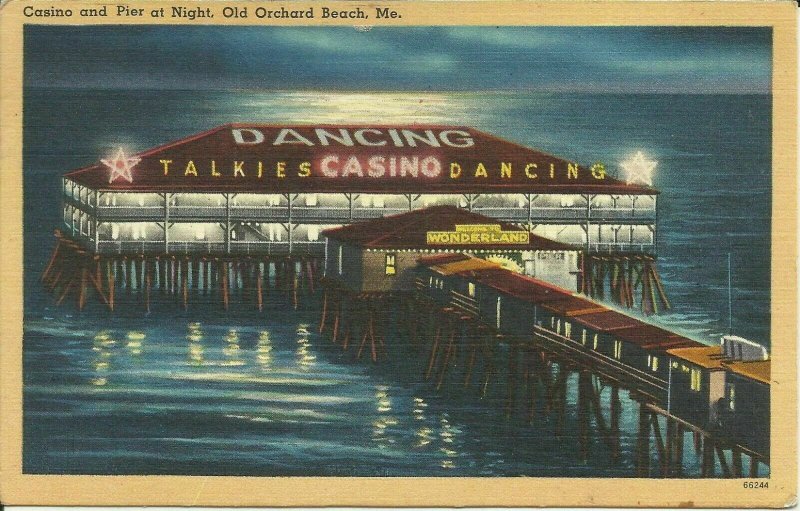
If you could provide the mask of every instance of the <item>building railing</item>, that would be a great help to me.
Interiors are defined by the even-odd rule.
[[[653,242],[645,243],[617,242],[590,242],[588,245],[589,252],[594,253],[612,253],[623,252],[646,253],[653,253],[655,250],[655,246]]]
[[[97,208],[98,218],[103,219],[113,218],[132,219],[142,219],[163,220],[164,216],[164,210],[163,206],[120,206],[102,205]]]
[[[541,206],[535,206],[531,208],[531,217],[534,219],[551,219],[555,218],[560,219],[583,219],[587,218],[587,210],[585,206],[577,207]]]
[[[590,218],[615,219],[631,218],[642,219],[655,219],[656,215],[656,210],[652,208],[626,208],[592,207],[590,211]]]
[[[231,217],[236,219],[259,220],[271,220],[284,221],[288,220],[289,214],[289,209],[285,206],[231,206]],[[225,213],[223,208],[222,216],[224,217]]]
[[[102,240],[97,243],[98,254],[141,254],[164,253],[166,248],[164,240]],[[277,255],[289,254],[290,241],[230,241],[230,254]],[[214,241],[195,240],[191,241],[169,241],[167,253],[177,255],[201,254],[220,255],[226,254],[226,244],[222,241]],[[292,251],[296,252],[322,254],[324,251],[325,241],[291,241]],[[93,244],[94,239],[81,236],[81,241],[89,247]]]
[[[226,206],[202,206],[180,205],[178,206],[169,206],[169,212],[170,218],[182,218],[189,219],[193,218],[214,219],[225,219],[226,215]]]
[[[369,219],[376,218],[408,212],[409,208],[353,208],[353,219]]]
[[[347,206],[338,207],[322,206],[292,206],[292,218],[297,220],[308,219],[327,219],[346,220],[350,218],[350,208]]]
[[[487,207],[473,206],[472,212],[482,214],[487,216],[504,220],[523,220],[527,221],[529,212],[527,206],[519,207],[515,207],[511,206],[507,207]]]
[[[160,253],[164,252],[164,240],[102,240],[97,243],[98,254],[135,254]]]

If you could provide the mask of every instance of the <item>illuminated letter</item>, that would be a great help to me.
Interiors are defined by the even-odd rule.
[[[484,178],[488,177],[487,170],[482,162],[479,162],[475,172],[475,177],[484,177]]]
[[[263,163],[264,162],[260,161],[258,163],[258,178],[262,178],[263,174]]]
[[[450,165],[450,175],[451,179],[455,179],[459,178],[462,172],[462,168],[461,167],[458,163],[452,162]]]
[[[501,173],[500,177],[503,178],[511,178],[512,165],[511,162],[501,162]]]
[[[398,147],[403,147],[403,142],[401,138],[399,136],[396,129],[389,129],[388,132],[393,141],[395,146]]]
[[[425,136],[417,134],[410,130],[402,130],[402,133],[404,136],[409,147],[417,147],[416,141],[418,140],[430,146],[435,147],[440,147],[439,143],[432,131],[433,130],[425,130]]]
[[[298,176],[301,177],[309,177],[311,173],[311,163],[306,161],[307,162],[304,162],[300,163],[299,167]]]
[[[243,170],[244,161],[234,161],[234,177],[240,176],[245,178],[245,174]]]
[[[355,156],[351,156],[347,161],[344,166],[341,173],[342,177],[346,177],[351,174],[355,174],[359,176],[359,177],[363,177],[363,172],[359,161]]]
[[[461,130],[445,130],[440,133],[439,137],[444,144],[451,147],[464,148],[474,146],[474,141],[468,132]],[[461,137],[454,140],[449,137],[452,135],[457,135]]]
[[[385,175],[386,169],[384,164],[385,158],[381,156],[372,156],[368,161],[368,175],[371,177],[381,177]]]
[[[259,144],[264,142],[264,136],[262,132],[255,129],[245,128],[232,129],[232,134],[235,141],[238,145],[254,145]],[[244,135],[245,133],[249,134],[252,138],[252,140],[245,140]]]
[[[197,175],[197,171],[194,163],[191,159],[187,164],[184,174],[185,176],[190,175],[198,176]]]
[[[286,176],[285,172],[286,166],[286,162],[285,162],[280,161],[276,163],[276,176],[279,178],[285,178]]]
[[[218,177],[222,175],[216,170],[216,164],[215,160],[211,160],[211,175],[214,177]]]
[[[366,133],[371,133],[379,135],[383,134],[380,130],[374,129],[361,129],[356,131],[355,131],[353,135],[355,139],[360,145],[367,146],[383,146],[387,143],[385,140],[381,140],[373,142],[366,139],[364,135]]]
[[[599,180],[605,179],[606,173],[605,165],[601,162],[597,162],[592,165],[590,169],[593,177]]]
[[[405,157],[401,157],[400,162],[400,176],[405,178],[407,174],[411,174],[414,178],[418,177],[419,167],[419,157],[415,156],[409,160],[409,159]]]
[[[327,177],[337,177],[337,171],[335,168],[331,168],[330,165],[332,163],[338,163],[338,156],[332,155],[323,158],[320,163],[322,173]]]
[[[441,172],[441,163],[437,158],[433,156],[425,157],[421,162],[421,171],[423,175],[432,178],[438,177]]]
[[[531,173],[532,169],[536,169],[538,167],[537,164],[533,163],[528,163],[525,168],[525,172],[526,176],[530,179],[535,179],[539,176],[536,173],[532,172]]]
[[[160,160],[160,163],[162,163],[164,168],[164,173],[165,177],[167,174],[168,176],[169,164],[172,163],[172,160]]]
[[[315,132],[322,146],[329,146],[329,138],[334,140],[339,143],[345,146],[353,146],[353,142],[349,134],[346,129],[339,129],[340,136],[334,135],[324,129],[317,128]]]
[[[285,144],[304,144],[310,146],[315,145],[311,141],[307,139],[292,129],[284,128],[279,133],[279,134],[273,143],[274,146]],[[293,139],[286,139],[290,136],[295,138]]]
[[[578,165],[576,164],[568,163],[567,171],[567,175],[568,179],[578,179]]]

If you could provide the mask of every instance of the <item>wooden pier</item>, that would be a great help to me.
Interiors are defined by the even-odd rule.
[[[391,353],[413,354],[422,366],[420,377],[442,392],[475,392],[478,399],[493,399],[507,419],[523,420],[532,425],[549,424],[553,436],[566,441],[568,385],[576,385],[576,446],[580,459],[587,460],[598,441],[606,447],[600,450],[614,462],[619,462],[622,450],[620,421],[623,409],[620,393],[627,392],[638,416],[634,465],[634,477],[686,478],[687,456],[694,456],[702,477],[757,477],[759,465],[769,465],[769,458],[708,427],[694,424],[669,412],[664,399],[666,390],[645,379],[607,363],[593,353],[583,351],[544,329],[536,329],[527,337],[506,332],[487,322],[477,311],[465,306],[444,305],[429,295],[425,283],[418,282],[418,291],[413,293],[359,293],[351,291],[334,280],[324,279],[323,284],[323,302],[319,331],[329,336],[332,342],[359,360],[368,351],[373,362],[379,362]],[[686,444],[695,447],[687,453]]]
[[[157,254],[105,255],[91,253],[74,240],[64,236],[57,229],[55,233],[56,245],[42,276],[43,284],[56,296],[56,303],[60,304],[70,297],[75,300],[79,310],[83,310],[90,296],[94,296],[112,312],[122,299],[127,303],[136,301],[148,313],[158,300],[168,299],[187,309],[192,302],[219,303],[224,310],[229,310],[233,302],[248,304],[259,311],[263,310],[265,300],[273,295],[283,296],[296,310],[303,301],[315,293],[321,275],[322,261],[317,257],[301,255],[272,256],[264,255],[229,256]]]

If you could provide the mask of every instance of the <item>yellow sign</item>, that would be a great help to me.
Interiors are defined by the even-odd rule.
[[[472,224],[470,225],[455,225],[455,231],[427,231],[426,243],[430,245],[492,245],[505,244],[510,245],[529,244],[529,233],[526,231],[503,231],[500,225],[494,224]]]

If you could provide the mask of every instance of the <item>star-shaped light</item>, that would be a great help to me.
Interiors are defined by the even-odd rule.
[[[131,183],[133,180],[131,172],[131,169],[141,161],[141,159],[137,157],[127,157],[123,149],[119,148],[116,156],[112,159],[101,159],[100,161],[110,169],[109,183],[113,183],[116,179],[121,178]]]
[[[639,150],[634,157],[625,161],[620,164],[626,173],[626,184],[632,184],[638,182],[651,186],[652,184],[653,171],[657,165],[657,161],[646,160],[643,153]]]

